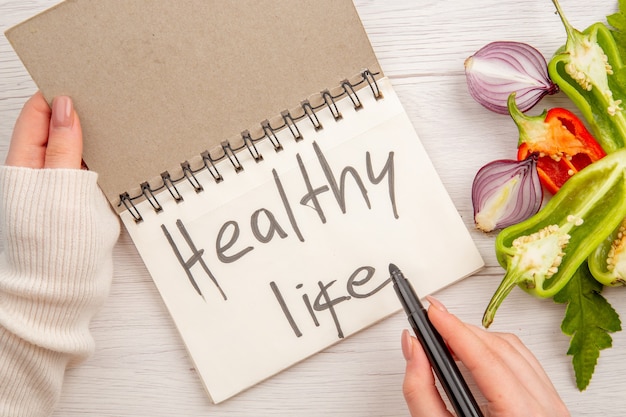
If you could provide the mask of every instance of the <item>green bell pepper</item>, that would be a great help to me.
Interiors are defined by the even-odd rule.
[[[537,214],[522,222],[503,229],[496,238],[496,257],[501,266],[506,269],[506,274],[490,301],[483,316],[483,326],[488,327],[493,321],[496,311],[504,299],[516,285],[529,293],[542,298],[552,297],[564,287],[579,267],[597,246],[613,232],[626,215],[626,147],[610,154],[588,166],[570,178]]]
[[[588,259],[589,270],[595,279],[606,286],[619,286],[626,285],[626,218],[621,223],[590,255]]]
[[[595,23],[582,32],[572,27],[563,14],[557,0],[553,0],[565,28],[567,36],[566,44],[551,59],[548,65],[549,74],[552,80],[572,101],[579,109],[595,136],[607,154],[623,147],[626,143],[626,116],[623,102],[626,98],[626,68],[612,33],[602,22]]]

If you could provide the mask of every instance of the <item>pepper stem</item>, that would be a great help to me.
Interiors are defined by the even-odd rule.
[[[516,99],[516,92],[512,92],[509,96],[507,100],[507,107],[510,115],[518,125],[522,120],[526,120],[529,118],[524,113],[520,111],[516,104],[515,97]]]
[[[558,0],[552,0],[552,1],[563,24],[567,35],[568,41],[571,39],[574,39],[576,31],[572,25],[570,24],[562,10],[558,2]]]
[[[497,310],[504,300],[518,283],[522,281],[522,275],[515,267],[507,272],[492,297],[483,315],[482,323],[485,328],[489,327],[493,321]]]
[[[513,120],[519,131],[518,147],[526,142],[534,142],[536,141],[535,137],[543,137],[546,135],[544,122],[547,114],[547,109],[540,116],[529,116],[522,112],[518,107],[515,100],[516,96],[516,92],[512,92],[507,99],[507,106],[510,116]],[[543,131],[536,131],[542,127]]]

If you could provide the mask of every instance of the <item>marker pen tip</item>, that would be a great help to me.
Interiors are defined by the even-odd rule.
[[[389,265],[389,270],[390,274],[394,274],[392,273],[399,271],[399,269],[395,264],[391,263]]]

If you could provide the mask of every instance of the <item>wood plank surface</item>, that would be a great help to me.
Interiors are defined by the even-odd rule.
[[[209,401],[160,298],[127,233],[123,232],[114,252],[115,277],[109,299],[92,326],[98,349],[92,358],[68,372],[62,398],[54,416],[274,416],[398,416],[409,415],[400,391],[405,364],[400,350],[400,332],[408,323],[400,313],[334,346],[216,407]],[[490,113],[472,100],[466,89],[463,61],[486,43],[497,40],[515,40],[532,44],[548,58],[565,40],[565,33],[550,0],[515,1],[511,0],[396,0],[390,1],[358,0],[354,1],[385,73],[389,76],[446,187],[484,257],[488,266],[481,272],[436,294],[452,311],[468,322],[479,324],[484,308],[504,273],[494,260],[494,237],[474,230],[470,195],[472,178],[479,167],[496,158],[514,158],[518,132],[509,117]],[[538,357],[574,416],[622,416],[626,407],[626,396],[621,392],[626,379],[626,333],[613,334],[613,348],[602,351],[591,385],[582,393],[575,388],[571,359],[566,354],[570,340],[559,331],[565,308],[550,301],[536,299],[515,289],[498,312],[492,330],[516,333]],[[0,160],[4,161],[15,119],[24,103],[37,89],[4,37],[0,37]],[[571,23],[581,29],[617,10],[617,1],[561,0],[561,4]],[[53,0],[0,0],[0,27],[2,31],[57,3]],[[626,319],[626,289],[616,288],[603,292],[618,312]],[[546,98],[538,107],[572,106],[563,95]]]

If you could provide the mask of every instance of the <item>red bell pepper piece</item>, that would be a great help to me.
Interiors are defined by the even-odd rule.
[[[531,154],[538,155],[537,168],[541,182],[548,191],[554,194],[573,175],[588,165],[604,157],[606,153],[587,129],[582,121],[572,112],[563,108],[553,108],[537,116],[528,116],[519,111],[515,104],[515,100],[509,97],[509,111],[519,130],[519,138],[517,160],[524,160]]]

